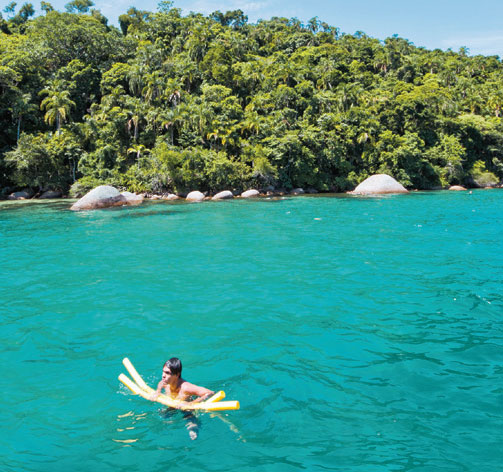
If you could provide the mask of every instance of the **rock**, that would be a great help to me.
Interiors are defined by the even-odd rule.
[[[127,203],[127,205],[133,205],[131,206],[140,205],[143,201],[143,196],[134,194],[135,193],[127,192],[122,192],[121,195],[126,199]]]
[[[468,190],[464,187],[458,185],[454,185],[454,186],[449,187],[449,190],[454,191],[464,191]]]
[[[300,188],[295,188],[289,193],[292,195],[301,195],[305,193],[304,189]]]
[[[306,193],[311,194],[317,194],[318,192],[318,190],[314,188],[308,188],[306,191]]]
[[[243,198],[254,198],[259,196],[260,194],[258,190],[254,189],[250,189],[246,191],[240,194],[242,195],[239,195]]]
[[[205,197],[204,194],[198,191],[192,191],[187,195],[186,200],[189,201],[198,202],[203,201]]]
[[[20,191],[12,193],[8,196],[9,201],[10,200],[22,200],[31,198],[32,194],[29,190],[22,190],[24,191]]]
[[[173,200],[177,200],[181,198],[177,195],[169,193],[170,194],[163,194],[161,198],[164,200],[170,201]]]
[[[408,191],[398,182],[391,176],[384,174],[376,174],[366,179],[356,187],[354,191],[348,193],[356,195],[383,194],[408,193]]]
[[[59,191],[54,191],[48,190],[38,197],[38,198],[43,199],[51,199],[60,198],[62,195],[63,194]]]
[[[116,206],[130,205],[139,203],[130,203],[127,197],[122,194],[114,187],[106,185],[102,185],[95,188],[82,197],[82,198],[72,205],[70,209],[74,211],[98,209]]]
[[[212,197],[212,200],[216,200],[231,199],[234,197],[233,193],[230,191],[226,190],[218,193]]]

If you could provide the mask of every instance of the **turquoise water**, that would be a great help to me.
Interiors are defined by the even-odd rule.
[[[69,201],[45,203],[0,202],[2,421],[0,441],[0,471],[165,471],[170,469],[216,471],[497,471],[503,461],[503,250],[503,190],[472,192],[435,192],[378,198],[318,197],[194,204],[145,203],[142,207],[75,213],[68,211]],[[228,400],[240,400],[241,411],[199,414],[199,439],[191,442],[182,413],[167,414],[158,405],[131,395],[117,380],[123,356],[128,356],[152,386],[159,380],[163,362],[174,355],[183,359],[185,379],[214,390],[225,389]]]

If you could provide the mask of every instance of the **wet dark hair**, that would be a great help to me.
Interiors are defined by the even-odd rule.
[[[169,359],[163,366],[169,368],[172,375],[176,375],[178,374],[181,378],[182,369],[182,365],[181,360],[175,357]]]

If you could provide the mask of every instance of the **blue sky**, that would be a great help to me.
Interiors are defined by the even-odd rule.
[[[174,6],[182,9],[184,14],[193,11],[207,14],[216,10],[224,12],[228,10],[241,9],[248,15],[250,23],[261,19],[268,19],[273,16],[296,17],[304,22],[315,16],[347,33],[362,31],[368,35],[380,39],[396,34],[409,40],[416,45],[432,49],[436,48],[457,50],[462,46],[468,47],[471,54],[498,55],[503,58],[503,0],[424,0],[411,2],[406,0],[266,0],[175,0]],[[145,10],[156,11],[158,0],[95,0],[95,6],[109,19],[110,23],[117,24],[117,17],[131,6]],[[48,0],[56,9],[63,11],[68,0]],[[10,2],[4,0],[0,0],[1,9]],[[40,5],[37,0],[31,0],[36,8]],[[22,0],[18,0],[18,6],[22,4]]]

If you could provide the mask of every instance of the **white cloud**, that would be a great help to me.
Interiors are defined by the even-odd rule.
[[[207,14],[217,10],[224,12],[227,11],[240,9],[245,12],[255,12],[260,10],[267,6],[267,2],[248,2],[244,3],[237,0],[226,0],[222,1],[206,0],[197,0],[192,2],[188,2],[188,5],[182,5],[183,10],[187,10],[199,12]]]
[[[497,32],[482,34],[468,34],[462,37],[456,37],[443,40],[442,44],[444,48],[450,48],[457,51],[460,47],[466,47],[469,49],[470,55],[475,55],[479,54],[486,55],[496,55],[503,56],[503,32]]]

